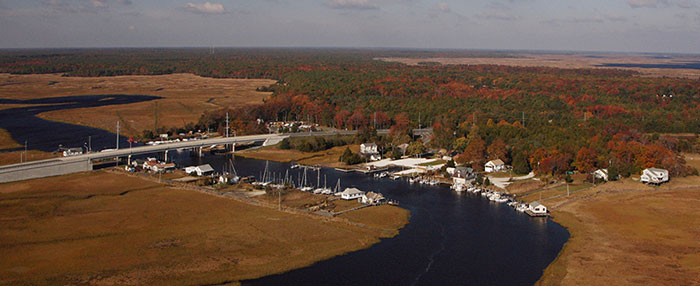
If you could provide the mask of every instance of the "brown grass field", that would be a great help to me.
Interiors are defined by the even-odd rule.
[[[346,147],[350,147],[351,151],[358,153],[359,151],[359,145],[338,146],[324,151],[314,152],[303,152],[291,149],[289,150],[283,150],[278,148],[277,145],[260,148],[259,149],[245,150],[236,153],[236,155],[242,157],[281,162],[289,162],[294,161],[295,163],[307,165],[318,165],[335,168],[338,167],[347,167],[347,165],[338,161]]]
[[[517,57],[491,58],[377,58],[378,60],[398,62],[410,65],[417,65],[423,62],[432,62],[447,65],[497,65],[514,66],[535,67],[539,66],[569,69],[594,68],[631,70],[639,72],[644,76],[655,77],[661,77],[665,76],[670,77],[691,78],[696,79],[700,77],[700,70],[690,69],[650,68],[614,67],[597,67],[596,65],[607,63],[634,64],[670,64],[696,60],[698,58],[681,58],[659,59],[635,55],[612,54],[598,55],[595,57],[588,57],[582,54],[539,54],[517,53]]]
[[[390,206],[373,208],[342,218],[331,219],[280,211],[198,192],[171,188],[138,178],[102,171],[90,172],[0,185],[0,285],[128,284],[165,285],[203,284],[239,281],[294,269],[344,253],[368,247],[388,235],[393,235],[408,221],[408,211]],[[347,224],[346,219],[357,223]]]
[[[158,101],[159,126],[171,127],[197,121],[205,110],[214,110],[222,107],[261,103],[271,93],[257,92],[256,88],[273,84],[275,80],[257,79],[218,79],[202,77],[190,74],[178,74],[154,76],[79,77],[63,77],[53,74],[20,75],[0,74],[0,94],[7,99],[26,99],[83,95],[125,94],[151,95],[165,97]],[[124,105],[56,111],[49,112],[39,115],[46,119],[83,125],[114,131],[117,120],[122,121],[123,133],[130,136],[138,136],[146,129],[153,130],[155,123],[155,101]],[[0,109],[5,108],[18,107],[19,105],[0,105]]]
[[[567,197],[543,202],[550,207],[554,220],[566,227],[572,236],[558,257],[545,271],[538,285],[700,285],[700,210],[700,176],[682,178],[673,178],[670,183],[657,187],[651,187],[629,179],[619,182],[610,182]]]

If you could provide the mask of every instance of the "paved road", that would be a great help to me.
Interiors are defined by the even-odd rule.
[[[141,146],[108,151],[91,153],[75,156],[65,157],[1,166],[0,167],[0,183],[67,174],[92,170],[92,162],[96,160],[108,159],[133,155],[139,155],[163,152],[171,150],[203,147],[208,146],[238,143],[257,142],[269,140],[272,141],[278,141],[288,137],[323,136],[354,135],[357,131],[335,130],[329,131],[287,134],[268,134],[206,139],[167,143],[157,145]],[[378,130],[378,134],[387,134],[388,130]]]

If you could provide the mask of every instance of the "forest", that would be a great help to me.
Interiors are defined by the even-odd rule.
[[[153,75],[175,73],[191,73],[208,77],[257,78],[276,79],[277,84],[259,89],[274,94],[261,105],[204,113],[196,126],[222,129],[225,112],[233,114],[233,127],[240,135],[266,132],[256,121],[305,120],[342,129],[391,129],[386,151],[412,140],[410,129],[431,126],[435,132],[429,147],[462,152],[454,159],[457,163],[470,164],[480,170],[486,160],[499,158],[513,165],[517,172],[535,171],[555,175],[575,170],[589,172],[597,168],[611,168],[623,175],[637,173],[644,168],[654,166],[669,169],[673,175],[684,175],[698,172],[685,165],[680,152],[697,152],[697,135],[700,131],[700,80],[692,79],[640,77],[636,72],[611,69],[562,69],[539,67],[515,67],[488,65],[442,65],[430,63],[413,66],[374,60],[378,57],[462,57],[469,56],[492,57],[510,56],[498,52],[433,51],[364,49],[223,49],[166,49],[0,50],[0,73],[60,73],[67,76]],[[672,136],[668,134],[688,134],[692,136]]]

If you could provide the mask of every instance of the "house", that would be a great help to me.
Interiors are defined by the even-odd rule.
[[[135,160],[131,160],[131,166],[134,167],[142,167],[143,165],[146,161],[142,159],[133,159]]]
[[[356,188],[347,188],[342,192],[340,194],[341,198],[345,200],[352,200],[357,199],[362,197],[365,193]]]
[[[464,167],[455,167],[453,173],[453,177],[452,177],[454,186],[455,185],[465,185],[476,178],[476,174],[475,174],[473,169],[472,168]]]
[[[543,205],[536,201],[531,203],[530,204],[528,210],[526,211],[528,215],[533,216],[547,216],[547,208]]]
[[[599,179],[604,181],[608,181],[609,180],[608,175],[608,169],[599,169],[595,171],[594,171],[593,175],[595,179]]]
[[[381,156],[378,150],[378,146],[374,143],[364,143],[360,145],[360,154],[364,156],[369,158],[372,161],[376,161],[381,159]]]
[[[360,202],[364,204],[370,204],[372,205],[382,203],[386,201],[385,197],[380,193],[368,192],[360,197]]]
[[[158,164],[157,164],[150,169],[154,171],[155,172],[164,172],[170,170],[172,170],[176,168],[176,165],[173,163],[160,163]]]
[[[185,168],[185,172],[188,174],[196,173],[198,177],[199,176],[208,175],[213,173],[214,169],[208,164],[203,164],[205,165],[194,166],[190,166]]]
[[[360,145],[360,153],[364,155],[368,155],[377,154],[379,153],[378,148],[378,146],[374,143],[364,143]]]
[[[498,159],[494,160],[492,160],[488,162],[484,165],[485,169],[485,171],[490,173],[492,172],[496,172],[506,169],[505,164],[502,160]]]
[[[142,168],[144,170],[153,170],[153,167],[157,165],[158,165],[158,161],[154,160],[148,160],[143,163]]]
[[[83,149],[81,148],[70,148],[63,151],[63,156],[66,157],[71,156],[82,155],[83,153]]]
[[[668,170],[657,168],[647,168],[642,171],[642,174],[640,179],[642,183],[653,184],[661,184],[669,181],[669,174]]]

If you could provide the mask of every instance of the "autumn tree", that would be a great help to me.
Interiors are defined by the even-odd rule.
[[[507,148],[505,143],[500,138],[495,140],[488,146],[487,151],[487,152],[489,159],[500,159],[504,161],[504,162],[508,162],[508,161],[506,157],[507,153]]]
[[[596,162],[598,159],[598,154],[596,150],[584,146],[580,148],[573,163],[573,166],[580,171],[585,172],[590,172],[596,169]]]

